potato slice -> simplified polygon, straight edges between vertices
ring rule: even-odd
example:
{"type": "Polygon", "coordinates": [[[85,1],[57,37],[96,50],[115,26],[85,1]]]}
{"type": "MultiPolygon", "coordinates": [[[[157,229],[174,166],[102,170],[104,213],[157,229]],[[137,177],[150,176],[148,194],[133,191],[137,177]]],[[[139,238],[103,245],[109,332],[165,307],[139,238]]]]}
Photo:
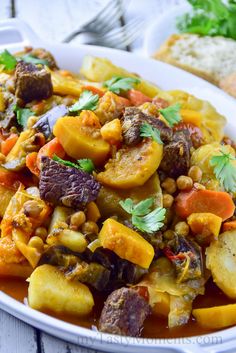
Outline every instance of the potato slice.
{"type": "Polygon", "coordinates": [[[66,279],[62,272],[55,267],[48,265],[43,265],[36,268],[29,279],[30,284],[29,285],[28,296],[29,306],[37,310],[50,310],[55,312],[80,316],[86,315],[90,313],[94,305],[93,297],[88,287],[85,285],[77,281],[70,281],[66,279]]]}
{"type": "Polygon", "coordinates": [[[225,294],[231,298],[236,299],[236,236],[236,230],[225,232],[219,235],[218,241],[213,241],[210,245],[206,250],[206,265],[209,270],[211,270],[214,281],[217,285],[225,294]]]}
{"type": "Polygon", "coordinates": [[[205,328],[210,329],[218,329],[223,328],[234,325],[236,324],[236,304],[228,304],[230,305],[225,305],[207,308],[193,309],[192,313],[196,320],[197,320],[198,324],[205,328]]]}
{"type": "Polygon", "coordinates": [[[96,179],[103,184],[112,187],[120,189],[127,189],[143,185],[154,173],[159,166],[163,155],[163,146],[153,141],[145,141],[138,145],[133,147],[129,147],[121,149],[116,153],[115,157],[109,160],[105,167],[105,171],[98,174],[96,179]]]}

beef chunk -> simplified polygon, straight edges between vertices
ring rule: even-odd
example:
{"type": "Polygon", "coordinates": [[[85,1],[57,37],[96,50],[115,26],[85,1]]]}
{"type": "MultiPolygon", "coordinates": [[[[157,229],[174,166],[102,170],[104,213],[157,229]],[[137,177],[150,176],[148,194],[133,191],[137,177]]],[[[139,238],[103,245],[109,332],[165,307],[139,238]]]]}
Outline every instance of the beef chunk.
{"type": "Polygon", "coordinates": [[[43,156],[41,160],[41,170],[39,186],[40,196],[42,199],[55,205],[62,205],[78,209],[83,209],[87,203],[96,200],[101,185],[92,176],[87,173],[75,168],[65,166],[47,157],[43,156]]]}
{"type": "Polygon", "coordinates": [[[53,128],[56,122],[59,118],[64,116],[68,113],[68,109],[65,105],[61,104],[61,105],[56,106],[51,109],[41,116],[37,122],[33,127],[44,134],[46,138],[50,138],[52,136],[53,132],[53,128]]]}
{"type": "Polygon", "coordinates": [[[116,334],[135,337],[139,336],[144,321],[151,311],[149,306],[145,299],[138,294],[135,290],[128,288],[123,287],[111,293],[108,297],[103,308],[99,322],[99,330],[107,333],[116,334]]]}
{"type": "Polygon", "coordinates": [[[143,123],[146,122],[159,130],[160,130],[160,135],[163,142],[165,143],[170,141],[172,134],[172,129],[167,126],[164,122],[157,118],[148,115],[144,113],[139,109],[134,107],[129,107],[125,109],[125,110],[122,128],[123,132],[124,141],[128,146],[133,146],[141,142],[142,138],[140,135],[140,128],[143,123]]]}
{"type": "Polygon", "coordinates": [[[16,85],[16,91],[15,93],[16,97],[21,99],[25,102],[29,102],[35,99],[39,100],[49,98],[53,93],[53,88],[50,74],[45,68],[21,61],[17,64],[15,73],[16,85]]]}
{"type": "Polygon", "coordinates": [[[186,175],[190,166],[190,149],[192,145],[189,132],[186,130],[180,131],[175,132],[173,136],[172,141],[165,145],[164,148],[163,158],[159,169],[166,173],[170,177],[176,178],[182,175],[186,175]]]}

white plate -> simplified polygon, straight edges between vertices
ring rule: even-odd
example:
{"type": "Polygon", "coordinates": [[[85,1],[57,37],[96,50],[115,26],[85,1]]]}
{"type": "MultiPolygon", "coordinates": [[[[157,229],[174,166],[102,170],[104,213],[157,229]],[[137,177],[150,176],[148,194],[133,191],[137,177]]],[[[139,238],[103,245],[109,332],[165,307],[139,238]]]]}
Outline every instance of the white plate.
{"type": "Polygon", "coordinates": [[[160,16],[156,20],[151,23],[146,32],[144,38],[144,52],[147,57],[152,56],[165,41],[169,36],[175,33],[179,32],[176,26],[176,19],[185,13],[190,11],[192,7],[188,4],[183,5],[173,6],[168,9],[160,16]]]}
{"type": "MultiPolygon", "coordinates": [[[[19,50],[24,45],[30,45],[43,47],[51,51],[62,68],[78,71],[81,65],[83,56],[87,54],[108,58],[118,65],[122,66],[127,69],[138,73],[145,78],[154,82],[164,89],[182,89],[192,93],[201,98],[208,100],[216,107],[218,111],[226,116],[229,122],[227,128],[228,132],[236,138],[235,127],[236,101],[225,94],[214,86],[203,80],[177,68],[168,65],[155,60],[142,58],[126,52],[99,47],[91,46],[73,46],[62,44],[52,44],[44,42],[37,38],[30,28],[18,20],[8,20],[0,23],[0,39],[7,35],[15,40],[20,38],[20,42],[16,43],[11,43],[8,47],[11,51],[19,50]],[[12,37],[10,33],[14,34],[12,37]]],[[[34,310],[20,303],[2,292],[0,292],[0,307],[11,314],[24,321],[46,332],[68,341],[92,348],[110,352],[142,353],[149,352],[161,353],[162,352],[169,353],[180,352],[191,353],[206,352],[210,353],[225,352],[229,349],[233,352],[233,349],[236,345],[236,327],[218,332],[212,334],[183,339],[151,339],[124,337],[113,335],[105,334],[87,329],[61,321],[34,310]]],[[[0,46],[0,51],[7,46],[0,46]]]]}

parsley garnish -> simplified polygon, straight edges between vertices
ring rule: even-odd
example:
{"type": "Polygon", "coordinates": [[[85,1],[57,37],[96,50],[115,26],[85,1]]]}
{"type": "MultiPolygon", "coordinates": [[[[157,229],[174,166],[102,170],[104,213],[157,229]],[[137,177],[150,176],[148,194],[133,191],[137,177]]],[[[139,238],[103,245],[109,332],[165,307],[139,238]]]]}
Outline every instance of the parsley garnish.
{"type": "Polygon", "coordinates": [[[95,168],[93,163],[91,159],[81,159],[76,161],[76,163],[74,163],[70,161],[64,160],[59,157],[56,155],[54,155],[53,158],[53,160],[57,162],[66,166],[71,167],[82,170],[83,171],[88,173],[92,173],[92,172],[95,168]]]}
{"type": "Polygon", "coordinates": [[[214,173],[216,177],[220,182],[221,186],[224,187],[225,190],[229,192],[235,192],[236,190],[236,166],[231,162],[236,160],[236,159],[233,155],[229,153],[225,153],[222,148],[221,152],[220,150],[221,155],[215,156],[213,156],[210,160],[210,165],[214,167],[214,173]]]}
{"type": "Polygon", "coordinates": [[[216,36],[223,36],[231,38],[236,39],[236,30],[235,26],[236,16],[236,0],[188,0],[188,2],[192,5],[192,9],[190,13],[186,13],[182,16],[177,19],[177,28],[183,33],[196,33],[201,35],[216,36]]]}
{"type": "Polygon", "coordinates": [[[132,77],[124,77],[114,76],[113,78],[104,82],[103,84],[108,90],[113,92],[114,93],[118,94],[122,91],[126,91],[132,89],[134,85],[140,83],[140,79],[132,77]]]}
{"type": "Polygon", "coordinates": [[[19,58],[22,60],[27,63],[31,63],[37,65],[39,64],[49,66],[49,62],[47,60],[38,58],[30,54],[27,54],[19,58]]]}
{"type": "Polygon", "coordinates": [[[99,95],[97,94],[94,95],[91,91],[86,90],[82,92],[78,101],[79,102],[77,102],[69,108],[69,111],[72,112],[79,112],[83,110],[89,110],[94,111],[97,107],[99,99],[99,95]]]}
{"type": "Polygon", "coordinates": [[[159,111],[163,116],[169,124],[172,127],[176,124],[180,122],[181,121],[180,110],[181,106],[180,103],[177,103],[175,104],[163,109],[160,109],[159,111]]]}
{"type": "Polygon", "coordinates": [[[165,218],[166,210],[167,209],[159,207],[151,211],[151,208],[154,202],[154,198],[149,198],[142,201],[135,205],[132,199],[128,198],[124,201],[120,201],[119,203],[122,208],[133,217],[131,219],[133,225],[138,229],[143,232],[152,233],[157,231],[164,225],[163,222],[165,218]]]}
{"type": "Polygon", "coordinates": [[[149,124],[149,123],[146,122],[142,124],[140,128],[140,136],[143,137],[148,137],[152,138],[152,140],[160,144],[164,144],[163,143],[160,136],[160,131],[156,128],[149,124]]]}
{"type": "Polygon", "coordinates": [[[17,62],[16,58],[6,50],[4,50],[4,51],[0,53],[0,65],[3,65],[3,68],[7,70],[11,70],[15,69],[17,62]]]}
{"type": "Polygon", "coordinates": [[[35,113],[28,108],[21,108],[16,105],[15,104],[14,111],[16,114],[17,121],[19,125],[20,125],[24,128],[26,128],[29,117],[35,115],[35,113]]]}

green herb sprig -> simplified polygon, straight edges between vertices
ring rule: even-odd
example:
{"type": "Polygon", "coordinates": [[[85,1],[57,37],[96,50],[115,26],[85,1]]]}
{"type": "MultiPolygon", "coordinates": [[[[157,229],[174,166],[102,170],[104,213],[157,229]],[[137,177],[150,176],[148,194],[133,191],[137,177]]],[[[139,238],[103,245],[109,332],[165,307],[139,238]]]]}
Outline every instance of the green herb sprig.
{"type": "Polygon", "coordinates": [[[75,162],[77,163],[74,163],[70,161],[64,160],[59,157],[56,155],[54,155],[53,158],[53,160],[57,162],[66,166],[75,168],[83,171],[87,173],[92,173],[95,168],[95,167],[92,160],[90,159],[80,159],[75,162]]]}
{"type": "Polygon", "coordinates": [[[15,69],[17,62],[16,58],[11,54],[10,53],[9,51],[5,50],[4,51],[0,53],[0,65],[3,65],[3,69],[7,70],[11,70],[15,69]]]}
{"type": "Polygon", "coordinates": [[[163,116],[170,126],[171,127],[172,127],[176,124],[178,124],[181,120],[180,112],[181,106],[181,104],[180,103],[176,103],[176,104],[169,106],[166,108],[160,109],[159,111],[163,116]]]}
{"type": "Polygon", "coordinates": [[[150,138],[154,141],[160,144],[164,144],[163,143],[160,136],[160,131],[156,128],[149,124],[149,123],[146,122],[142,124],[140,128],[140,136],[142,137],[146,137],[150,138]]]}
{"type": "Polygon", "coordinates": [[[16,114],[16,116],[18,124],[24,128],[26,128],[29,117],[35,115],[35,113],[28,108],[21,108],[16,105],[15,104],[14,111],[16,114]]]}
{"type": "Polygon", "coordinates": [[[83,110],[89,110],[93,111],[97,108],[99,100],[99,96],[98,94],[94,94],[90,91],[88,90],[86,90],[82,92],[78,101],[79,102],[77,102],[69,108],[69,112],[74,113],[76,112],[77,113],[81,112],[83,110]]]}
{"type": "Polygon", "coordinates": [[[20,59],[27,63],[31,63],[35,65],[40,65],[38,64],[49,66],[49,62],[45,59],[41,59],[34,56],[30,54],[28,54],[21,56],[20,59]]]}
{"type": "Polygon", "coordinates": [[[137,84],[141,82],[140,79],[132,77],[126,77],[114,76],[112,79],[108,80],[103,83],[104,87],[105,87],[110,91],[114,93],[118,94],[122,91],[126,91],[131,89],[137,84]]]}
{"type": "Polygon", "coordinates": [[[236,160],[236,159],[232,154],[225,152],[223,149],[220,151],[221,155],[213,156],[210,160],[210,165],[214,167],[214,173],[216,177],[219,181],[221,186],[228,192],[236,192],[236,165],[232,163],[232,162],[236,160]]]}
{"type": "Polygon", "coordinates": [[[128,198],[126,200],[118,202],[120,205],[126,212],[132,216],[131,219],[133,225],[138,229],[143,232],[149,233],[151,234],[157,231],[164,225],[163,222],[165,218],[166,210],[167,209],[159,207],[151,211],[151,207],[152,207],[154,202],[154,198],[149,198],[142,201],[135,205],[132,199],[128,198]]]}
{"type": "Polygon", "coordinates": [[[224,1],[220,0],[187,0],[192,7],[192,13],[187,13],[177,19],[177,28],[183,33],[194,33],[202,35],[217,36],[217,35],[231,38],[236,40],[236,0],[228,0],[224,1]]]}

